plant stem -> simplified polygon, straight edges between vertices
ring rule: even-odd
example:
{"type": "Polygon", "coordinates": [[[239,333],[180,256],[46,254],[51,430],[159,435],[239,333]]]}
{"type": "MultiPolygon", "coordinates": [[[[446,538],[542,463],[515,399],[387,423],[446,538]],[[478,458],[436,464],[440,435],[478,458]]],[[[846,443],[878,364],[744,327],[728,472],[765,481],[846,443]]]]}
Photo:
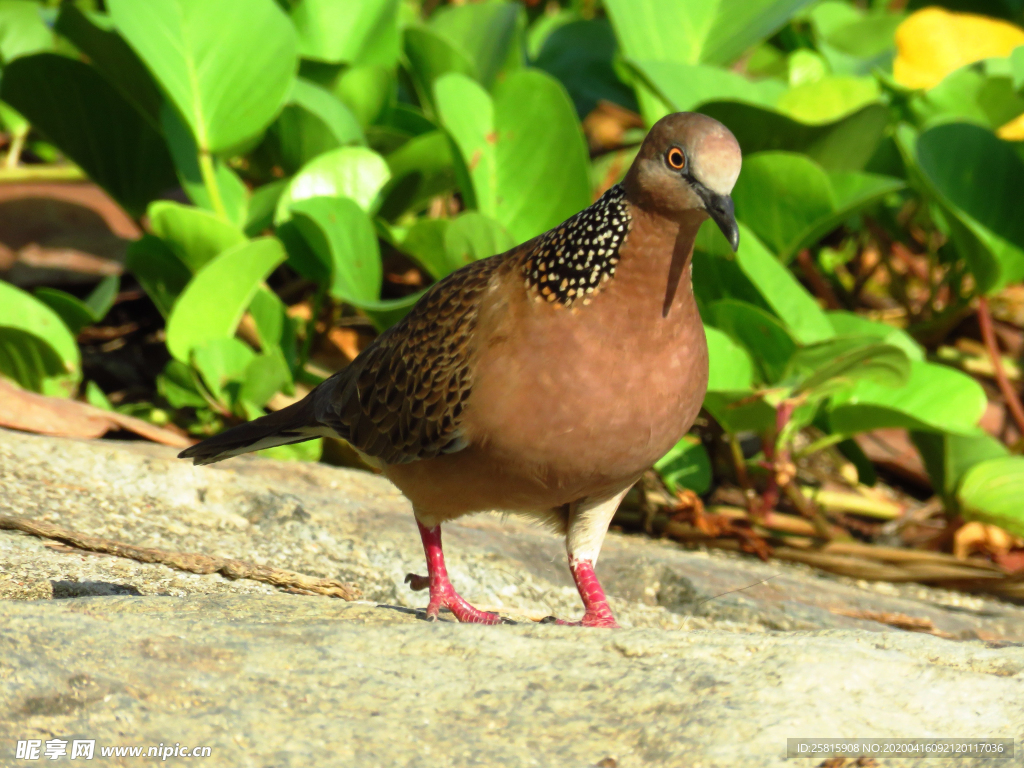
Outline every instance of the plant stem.
{"type": "Polygon", "coordinates": [[[795,458],[801,458],[817,452],[837,443],[841,442],[845,439],[845,435],[831,434],[833,435],[826,435],[814,441],[795,454],[795,458]]]}
{"type": "Polygon", "coordinates": [[[1020,397],[1011,384],[1003,368],[1000,350],[996,339],[987,297],[983,295],[979,299],[977,314],[983,340],[992,362],[999,390],[1005,399],[1007,407],[1017,427],[1019,433],[1024,437],[1024,409],[1020,397]]]}
{"type": "Polygon", "coordinates": [[[206,150],[200,150],[198,158],[203,181],[210,199],[211,204],[215,213],[221,218],[227,220],[228,218],[219,187],[217,182],[213,156],[206,150]]]}
{"type": "Polygon", "coordinates": [[[28,133],[27,127],[25,130],[16,132],[12,135],[12,139],[4,163],[4,167],[9,170],[17,168],[19,164],[21,154],[24,148],[28,133]]]}

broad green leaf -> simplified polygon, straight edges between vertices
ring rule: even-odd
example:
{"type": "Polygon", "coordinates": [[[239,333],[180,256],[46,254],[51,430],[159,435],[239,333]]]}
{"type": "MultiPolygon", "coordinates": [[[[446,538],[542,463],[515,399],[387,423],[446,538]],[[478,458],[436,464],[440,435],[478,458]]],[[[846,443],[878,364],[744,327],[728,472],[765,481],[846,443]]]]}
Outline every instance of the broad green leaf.
{"type": "Polygon", "coordinates": [[[19,57],[50,50],[54,47],[54,34],[42,19],[43,8],[34,0],[0,0],[0,59],[5,66],[19,57]]]}
{"type": "Polygon", "coordinates": [[[486,87],[490,87],[498,74],[509,62],[511,56],[517,61],[520,55],[516,44],[519,25],[520,7],[517,3],[489,0],[484,2],[443,6],[430,17],[429,28],[467,56],[472,65],[475,78],[486,87]]]}
{"type": "Polygon", "coordinates": [[[254,453],[258,456],[279,461],[318,461],[321,457],[323,450],[323,438],[318,438],[297,443],[267,448],[254,453]]]}
{"type": "Polygon", "coordinates": [[[750,227],[787,263],[802,248],[811,245],[837,227],[852,215],[904,186],[902,181],[888,177],[849,171],[828,173],[807,156],[787,152],[764,152],[747,157],[733,193],[738,218],[750,227]]]}
{"type": "Polygon", "coordinates": [[[911,107],[920,122],[926,126],[955,119],[977,123],[994,130],[1002,126],[1024,112],[1024,96],[1018,93],[1010,73],[996,77],[986,71],[986,66],[978,63],[953,72],[940,83],[929,91],[916,94],[911,101],[911,107]]]}
{"type": "Polygon", "coordinates": [[[86,14],[73,3],[63,3],[54,29],[88,57],[89,61],[120,94],[138,110],[156,130],[161,130],[160,120],[161,108],[165,100],[152,76],[132,49],[113,28],[108,16],[94,13],[86,14]]]}
{"type": "MultiPolygon", "coordinates": [[[[194,204],[208,211],[216,212],[207,182],[204,178],[200,164],[199,151],[189,129],[171,106],[164,104],[160,112],[160,123],[174,162],[181,186],[194,204]]],[[[213,183],[216,185],[228,222],[240,228],[247,218],[249,191],[245,184],[233,170],[220,158],[215,157],[210,159],[213,167],[213,183]]]]}
{"type": "Polygon", "coordinates": [[[912,432],[911,436],[921,456],[935,492],[943,497],[945,501],[955,503],[955,493],[964,475],[970,468],[983,461],[1009,455],[1008,449],[1000,442],[980,429],[973,435],[960,435],[948,433],[922,432],[912,432]]]}
{"type": "Polygon", "coordinates": [[[282,112],[275,125],[275,131],[280,147],[282,163],[287,172],[294,172],[317,156],[340,146],[363,143],[364,139],[361,127],[353,114],[340,100],[329,91],[302,78],[296,78],[289,103],[282,112]]]}
{"type": "Polygon", "coordinates": [[[338,77],[333,86],[333,92],[351,111],[361,126],[368,126],[378,121],[395,99],[396,85],[394,75],[389,69],[379,65],[350,66],[338,77]]]}
{"type": "Polygon", "coordinates": [[[163,373],[157,376],[157,392],[174,408],[194,408],[199,409],[208,407],[209,403],[202,394],[196,381],[196,374],[189,366],[176,360],[170,360],[165,367],[163,373]]]}
{"type": "Polygon", "coordinates": [[[169,316],[175,302],[191,278],[191,271],[175,254],[168,244],[156,236],[147,234],[129,245],[126,257],[126,267],[137,279],[158,310],[165,318],[169,316]]]}
{"type": "Polygon", "coordinates": [[[706,451],[698,438],[688,435],[682,438],[667,454],[655,463],[654,468],[665,482],[670,491],[675,492],[685,488],[700,494],[706,493],[710,488],[712,477],[711,463],[706,451]]]}
{"type": "Polygon", "coordinates": [[[854,387],[834,396],[828,417],[835,433],[851,434],[883,427],[898,427],[926,431],[943,431],[964,434],[972,433],[988,402],[982,387],[970,377],[950,367],[912,360],[909,378],[905,386],[897,388],[888,387],[869,381],[860,381],[854,387]]]}
{"type": "Polygon", "coordinates": [[[763,434],[775,428],[776,410],[761,397],[753,397],[750,392],[708,392],[705,397],[704,406],[725,431],[734,435],[743,432],[751,432],[763,434]]]}
{"type": "Polygon", "coordinates": [[[1021,502],[1024,497],[1024,456],[1005,456],[984,461],[971,468],[965,475],[959,490],[958,497],[965,517],[998,526],[1016,536],[1024,536],[1024,506],[1021,502]]]}
{"type": "Polygon", "coordinates": [[[441,131],[432,131],[414,137],[386,157],[392,176],[384,202],[381,207],[381,214],[390,220],[409,210],[420,210],[426,207],[435,196],[456,190],[457,184],[451,144],[446,134],[441,131]]]}
{"type": "Polygon", "coordinates": [[[44,302],[59,315],[72,334],[76,335],[85,327],[101,321],[106,315],[115,301],[120,283],[120,278],[114,274],[103,279],[91,293],[83,300],[58,289],[47,287],[38,288],[35,292],[35,297],[44,302]]]}
{"type": "Polygon", "coordinates": [[[193,350],[192,360],[210,394],[220,403],[231,406],[238,400],[240,388],[246,376],[246,369],[256,358],[256,353],[249,347],[237,339],[228,337],[210,339],[193,350]]]}
{"type": "Polygon", "coordinates": [[[260,186],[254,191],[249,204],[244,230],[245,234],[250,237],[256,237],[273,226],[275,214],[279,201],[290,182],[286,178],[260,186]]]}
{"type": "Polygon", "coordinates": [[[804,153],[828,170],[862,170],[872,157],[889,123],[889,109],[881,104],[869,105],[848,116],[831,123],[819,125],[806,125],[778,112],[753,105],[723,101],[704,104],[700,111],[726,124],[736,137],[745,156],[764,151],[780,150],[804,153]]]}
{"type": "MultiPolygon", "coordinates": [[[[581,119],[591,113],[601,101],[609,101],[632,109],[636,109],[636,99],[632,89],[623,82],[615,71],[615,59],[618,47],[614,32],[606,19],[579,19],[570,13],[543,17],[547,19],[562,18],[562,23],[548,35],[534,61],[533,65],[558,79],[569,93],[581,119]]],[[[531,26],[531,39],[540,21],[531,26]]]]}
{"type": "Polygon", "coordinates": [[[438,81],[436,89],[438,108],[445,127],[453,137],[472,181],[471,198],[479,210],[502,224],[517,242],[522,242],[549,229],[590,204],[587,150],[572,105],[561,86],[546,74],[533,70],[523,70],[512,73],[496,87],[494,101],[473,82],[461,75],[449,74],[438,81]],[[537,205],[537,189],[548,190],[544,205],[537,205]]]}
{"type": "Polygon", "coordinates": [[[709,322],[745,347],[757,365],[759,377],[765,383],[773,383],[779,380],[785,372],[786,365],[798,346],[786,328],[773,316],[753,305],[731,299],[724,299],[711,304],[709,322]]]}
{"type": "Polygon", "coordinates": [[[91,311],[82,300],[64,291],[48,287],[42,287],[35,290],[34,296],[53,310],[57,314],[73,335],[77,336],[82,329],[96,322],[91,311]]]}
{"type": "Polygon", "coordinates": [[[239,399],[262,408],[276,393],[291,386],[291,374],[279,349],[256,357],[249,363],[245,370],[239,394],[239,399]]]}
{"type": "Polygon", "coordinates": [[[349,0],[343,4],[335,0],[303,0],[292,6],[291,17],[298,34],[298,48],[300,55],[305,58],[334,63],[363,64],[378,64],[393,67],[399,57],[400,41],[398,20],[400,0],[349,0]]]}
{"type": "Polygon", "coordinates": [[[316,197],[349,197],[365,211],[370,212],[376,209],[380,192],[391,177],[386,161],[378,154],[364,147],[342,147],[319,156],[302,168],[291,181],[278,201],[275,221],[278,225],[290,218],[289,210],[293,203],[316,197]]]}
{"type": "Polygon", "coordinates": [[[195,273],[212,259],[224,251],[247,240],[240,230],[205,210],[166,201],[158,201],[149,206],[148,213],[151,228],[155,234],[165,241],[178,258],[195,273]]]}
{"type": "Polygon", "coordinates": [[[829,76],[816,81],[802,84],[794,87],[782,94],[777,103],[778,111],[800,122],[810,125],[820,125],[832,123],[842,119],[871,104],[879,101],[880,90],[876,80],[870,77],[835,77],[829,76]]]}
{"type": "Polygon", "coordinates": [[[730,63],[756,43],[769,37],[812,0],[711,0],[689,3],[666,3],[659,0],[606,0],[605,6],[614,26],[625,56],[632,59],[644,58],[695,64],[700,62],[720,65],[730,63]]]}
{"type": "Polygon", "coordinates": [[[6,377],[25,389],[35,392],[44,392],[48,394],[68,396],[73,395],[73,388],[65,388],[67,383],[67,369],[59,354],[43,338],[20,328],[6,326],[0,323],[0,377],[6,377]]]}
{"type": "Polygon", "coordinates": [[[834,193],[827,173],[811,159],[795,153],[775,152],[764,152],[745,157],[741,173],[732,194],[738,219],[748,226],[774,251],[787,262],[801,243],[804,233],[812,230],[817,222],[831,219],[836,203],[834,193]]]}
{"type": "Polygon", "coordinates": [[[1024,44],[1014,49],[1009,57],[1014,88],[1019,91],[1024,88],[1024,44]]]}
{"type": "Polygon", "coordinates": [[[923,176],[933,192],[963,225],[952,229],[952,235],[957,247],[968,261],[980,288],[988,294],[1024,277],[1024,218],[1020,214],[1019,200],[1024,199],[1024,162],[1010,145],[997,139],[991,132],[978,126],[961,123],[951,123],[937,126],[921,134],[916,141],[916,160],[923,176]]]}
{"type": "Polygon", "coordinates": [[[771,309],[787,324],[793,336],[798,342],[806,344],[821,341],[834,335],[827,317],[815,300],[784,265],[779,262],[750,231],[742,231],[736,260],[742,270],[757,288],[771,309]]]}
{"type": "Polygon", "coordinates": [[[410,63],[410,74],[418,89],[420,101],[432,105],[434,98],[434,85],[437,80],[448,73],[457,73],[472,79],[476,75],[475,67],[468,55],[460,50],[440,34],[426,27],[410,26],[404,30],[404,52],[410,63]]]}
{"type": "Polygon", "coordinates": [[[828,320],[837,336],[855,336],[859,335],[872,336],[885,343],[902,349],[910,360],[924,361],[925,357],[923,348],[902,329],[892,327],[884,323],[872,321],[850,312],[842,311],[830,311],[826,313],[828,320]]]}
{"type": "Polygon", "coordinates": [[[459,266],[450,262],[445,246],[445,234],[451,222],[447,219],[435,219],[423,218],[416,221],[406,234],[399,250],[412,257],[429,272],[435,280],[441,279],[459,266]]]}
{"type": "Polygon", "coordinates": [[[275,0],[145,0],[109,0],[107,6],[116,28],[138,54],[189,125],[201,151],[222,153],[259,134],[282,108],[297,67],[297,42],[294,28],[275,0]]]}
{"type": "Polygon", "coordinates": [[[168,350],[175,359],[187,362],[192,351],[215,339],[232,338],[240,320],[260,285],[286,257],[280,242],[272,238],[260,238],[240,244],[221,253],[206,264],[191,280],[175,304],[168,320],[166,333],[168,350]]]}
{"type": "Polygon", "coordinates": [[[78,346],[74,337],[57,313],[35,297],[4,281],[0,281],[0,326],[11,330],[7,337],[12,349],[28,350],[17,354],[27,361],[34,361],[31,368],[39,376],[37,391],[56,396],[69,396],[73,394],[81,377],[81,360],[78,346]],[[54,367],[52,358],[45,347],[25,341],[15,330],[37,337],[56,354],[62,364],[58,368],[54,367]]]}
{"type": "Polygon", "coordinates": [[[382,267],[376,233],[372,222],[365,212],[351,199],[341,198],[316,197],[294,203],[291,207],[292,221],[316,256],[325,264],[330,275],[329,292],[334,298],[358,305],[379,301],[382,281],[382,267]]]}
{"type": "Polygon", "coordinates": [[[42,133],[101,186],[131,214],[141,216],[148,203],[175,185],[174,167],[164,139],[131,105],[90,66],[60,55],[44,53],[18,59],[4,69],[0,96],[26,117],[42,133]]]}
{"type": "Polygon", "coordinates": [[[709,358],[709,379],[707,388],[708,392],[746,392],[753,387],[753,366],[749,354],[727,334],[711,326],[705,326],[709,358]]]}
{"type": "Polygon", "coordinates": [[[484,215],[473,211],[462,214],[451,221],[444,235],[444,245],[448,262],[452,267],[451,272],[474,261],[502,253],[514,247],[516,243],[501,225],[484,215]]]}
{"type": "MultiPolygon", "coordinates": [[[[784,83],[771,79],[753,81],[733,71],[707,65],[682,63],[677,61],[659,61],[648,59],[630,61],[634,69],[648,88],[675,111],[695,111],[704,104],[715,101],[726,101],[746,103],[768,108],[774,107],[786,89],[784,83]]],[[[660,115],[644,112],[648,123],[656,121],[660,115]]]]}
{"type": "Polygon", "coordinates": [[[848,336],[833,339],[804,347],[796,351],[790,360],[786,378],[796,384],[793,394],[829,392],[856,381],[865,380],[888,387],[898,387],[906,385],[911,372],[911,361],[903,350],[895,346],[877,342],[870,336],[848,336]]]}

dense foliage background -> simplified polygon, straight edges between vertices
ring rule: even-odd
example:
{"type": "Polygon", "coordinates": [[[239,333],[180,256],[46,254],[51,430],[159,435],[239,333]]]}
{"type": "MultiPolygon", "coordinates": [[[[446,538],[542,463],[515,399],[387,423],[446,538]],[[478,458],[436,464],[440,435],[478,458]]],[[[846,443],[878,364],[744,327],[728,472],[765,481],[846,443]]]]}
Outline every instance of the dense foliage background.
{"type": "MultiPolygon", "coordinates": [[[[821,536],[830,531],[796,465],[822,455],[838,459],[852,487],[872,485],[877,474],[855,437],[884,427],[909,430],[948,521],[978,520],[1024,536],[1024,411],[1018,411],[1024,318],[1024,153],[1024,4],[1019,0],[966,0],[925,8],[915,0],[586,0],[440,3],[435,0],[0,0],[0,112],[7,138],[5,181],[89,177],[145,232],[126,249],[122,272],[90,285],[0,284],[0,373],[26,389],[141,418],[166,429],[202,436],[294,401],[403,315],[426,286],[469,261],[491,255],[542,232],[587,205],[624,174],[648,125],[670,111],[698,110],[722,120],[740,140],[746,159],[734,196],[743,236],[734,256],[713,225],[702,229],[693,276],[711,351],[712,375],[701,426],[657,466],[668,488],[706,493],[714,483],[739,486],[753,515],[783,503],[808,516],[821,536]]],[[[271,450],[280,458],[319,458],[320,441],[271,450]]]]}

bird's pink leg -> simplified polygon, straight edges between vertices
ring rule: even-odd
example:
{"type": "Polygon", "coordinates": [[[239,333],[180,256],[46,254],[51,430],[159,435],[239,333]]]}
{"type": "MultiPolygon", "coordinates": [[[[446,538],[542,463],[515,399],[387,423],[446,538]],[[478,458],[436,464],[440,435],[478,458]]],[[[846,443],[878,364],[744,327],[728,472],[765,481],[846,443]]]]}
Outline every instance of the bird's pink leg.
{"type": "Polygon", "coordinates": [[[496,614],[482,611],[472,606],[456,592],[448,577],[443,555],[440,524],[429,529],[417,520],[426,558],[428,573],[428,578],[408,573],[406,580],[414,591],[429,588],[430,600],[426,611],[428,620],[437,620],[441,608],[448,607],[460,622],[490,624],[500,624],[502,619],[496,614]]]}
{"type": "Polygon", "coordinates": [[[559,620],[558,624],[577,626],[612,628],[618,628],[619,626],[613,616],[602,588],[596,576],[592,562],[588,560],[570,558],[569,566],[585,607],[585,614],[581,621],[575,622],[567,622],[559,620]]]}

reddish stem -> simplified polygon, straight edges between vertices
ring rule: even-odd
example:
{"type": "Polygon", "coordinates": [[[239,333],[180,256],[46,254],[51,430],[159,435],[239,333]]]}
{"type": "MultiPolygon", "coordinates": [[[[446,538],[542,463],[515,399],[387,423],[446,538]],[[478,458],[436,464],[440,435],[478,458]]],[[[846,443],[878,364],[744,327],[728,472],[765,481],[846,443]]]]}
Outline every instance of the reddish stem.
{"type": "Polygon", "coordinates": [[[982,337],[992,362],[998,387],[1005,401],[1020,435],[1024,436],[1024,409],[1019,394],[1013,387],[1006,374],[1002,364],[1001,354],[998,345],[986,296],[982,296],[979,300],[977,313],[982,337]]]}

